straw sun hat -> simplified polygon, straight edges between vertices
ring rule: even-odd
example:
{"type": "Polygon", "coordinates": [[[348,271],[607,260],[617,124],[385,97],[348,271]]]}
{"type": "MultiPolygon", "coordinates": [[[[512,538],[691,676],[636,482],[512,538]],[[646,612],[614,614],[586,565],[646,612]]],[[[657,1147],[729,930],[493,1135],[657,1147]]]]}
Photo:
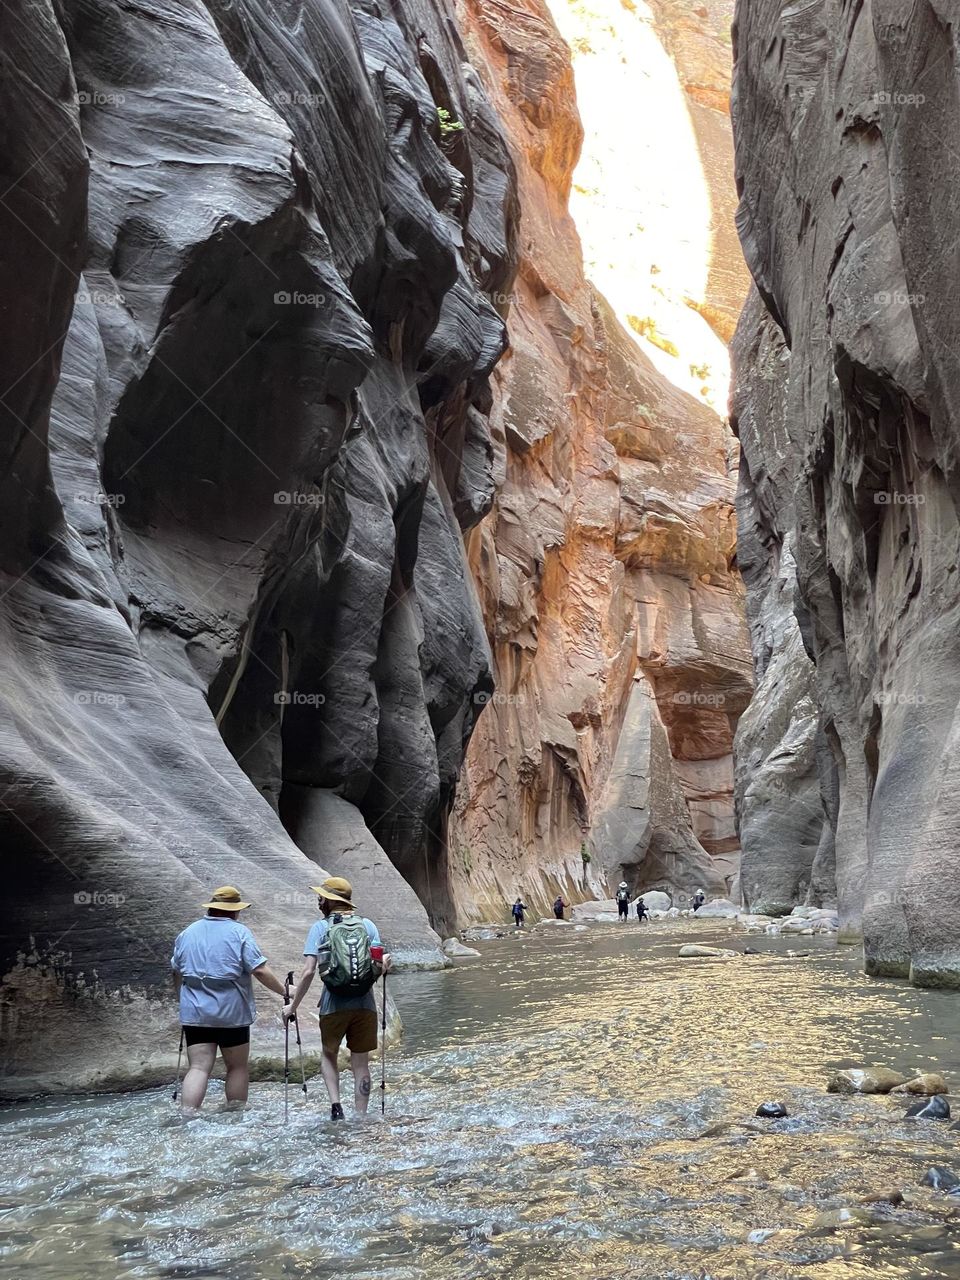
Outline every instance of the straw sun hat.
{"type": "Polygon", "coordinates": [[[242,900],[239,890],[232,886],[222,886],[214,891],[209,902],[202,904],[205,909],[211,910],[234,911],[240,911],[250,907],[250,903],[242,900]]]}
{"type": "Polygon", "coordinates": [[[352,887],[349,881],[340,877],[329,877],[319,886],[311,886],[314,892],[321,898],[333,903],[338,903],[352,909],[354,905],[352,901],[352,887]]]}

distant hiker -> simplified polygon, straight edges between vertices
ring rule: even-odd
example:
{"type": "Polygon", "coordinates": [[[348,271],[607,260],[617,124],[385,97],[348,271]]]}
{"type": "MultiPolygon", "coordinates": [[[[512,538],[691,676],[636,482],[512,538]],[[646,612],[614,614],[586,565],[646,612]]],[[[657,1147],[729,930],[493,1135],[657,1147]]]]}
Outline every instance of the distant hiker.
{"type": "Polygon", "coordinates": [[[616,894],[616,898],[618,909],[618,920],[626,921],[628,919],[629,907],[629,890],[626,881],[621,881],[616,894]]]}
{"type": "Polygon", "coordinates": [[[645,904],[644,898],[641,895],[637,900],[636,905],[636,911],[638,923],[641,923],[645,920],[649,920],[650,917],[645,904]]]}
{"type": "Polygon", "coordinates": [[[175,941],[171,963],[180,1006],[181,1038],[187,1045],[188,1069],[182,1084],[181,1107],[185,1113],[200,1110],[219,1047],[226,1067],[225,1095],[228,1103],[244,1104],[248,1096],[250,1027],[257,1017],[251,976],[282,998],[284,986],[269,968],[251,931],[236,918],[252,904],[241,900],[240,892],[230,885],[215,890],[209,902],[202,904],[208,913],[181,932],[175,941]]]}
{"type": "Polygon", "coordinates": [[[512,907],[512,914],[517,928],[524,928],[524,912],[529,909],[522,901],[521,897],[518,897],[512,907]]]}
{"type": "Polygon", "coordinates": [[[702,889],[697,889],[693,899],[692,907],[695,914],[705,902],[705,896],[702,889]]]}
{"type": "Polygon", "coordinates": [[[314,888],[322,918],[311,926],[304,947],[305,963],[289,1005],[283,1011],[285,1019],[292,1018],[320,968],[324,987],[319,1004],[322,1051],[321,1073],[331,1102],[331,1121],[345,1119],[341,1103],[338,1056],[341,1044],[346,1037],[354,1080],[354,1097],[357,1114],[367,1113],[371,1086],[369,1054],[378,1048],[377,1008],[372,986],[392,967],[391,957],[383,952],[380,935],[373,921],[359,916],[352,901],[352,885],[344,878],[330,877],[314,888]]]}
{"type": "Polygon", "coordinates": [[[554,914],[556,919],[563,920],[565,908],[570,904],[566,904],[561,895],[559,895],[553,904],[554,914]]]}

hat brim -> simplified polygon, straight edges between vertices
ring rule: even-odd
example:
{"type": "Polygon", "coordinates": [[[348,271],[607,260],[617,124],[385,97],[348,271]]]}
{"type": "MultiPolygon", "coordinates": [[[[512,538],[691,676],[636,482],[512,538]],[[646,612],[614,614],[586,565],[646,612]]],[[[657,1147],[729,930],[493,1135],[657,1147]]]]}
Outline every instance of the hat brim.
{"type": "Polygon", "coordinates": [[[253,904],[241,901],[236,903],[219,901],[221,902],[209,902],[203,905],[204,909],[213,910],[229,911],[230,912],[243,910],[248,908],[253,904]]]}
{"type": "Polygon", "coordinates": [[[326,889],[322,886],[311,886],[311,888],[320,898],[333,903],[337,903],[352,908],[354,907],[353,902],[349,899],[340,896],[326,889]]]}

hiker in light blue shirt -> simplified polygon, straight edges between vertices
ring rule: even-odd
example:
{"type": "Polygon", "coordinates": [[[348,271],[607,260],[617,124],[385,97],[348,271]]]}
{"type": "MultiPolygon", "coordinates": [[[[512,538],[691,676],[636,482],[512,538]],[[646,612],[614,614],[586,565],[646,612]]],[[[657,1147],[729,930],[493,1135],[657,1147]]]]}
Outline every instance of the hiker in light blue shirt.
{"type": "Polygon", "coordinates": [[[366,1114],[371,1087],[368,1054],[376,1050],[378,1041],[377,1008],[373,990],[373,983],[392,968],[391,956],[384,954],[379,931],[371,920],[358,917],[352,899],[352,886],[343,878],[331,877],[315,888],[322,917],[311,926],[304,947],[305,962],[290,1004],[284,1009],[284,1018],[292,1018],[319,968],[325,975],[323,992],[319,1006],[322,1049],[321,1073],[331,1101],[331,1121],[344,1120],[344,1114],[340,1099],[338,1055],[341,1044],[346,1037],[355,1084],[355,1103],[358,1114],[366,1114]],[[329,988],[336,970],[327,971],[331,961],[330,929],[345,923],[350,926],[341,935],[353,934],[350,945],[351,969],[354,976],[362,967],[365,972],[359,985],[366,988],[358,994],[344,994],[329,988]]]}
{"type": "Polygon", "coordinates": [[[252,984],[253,977],[281,997],[285,988],[270,970],[251,931],[237,920],[238,913],[250,906],[232,885],[217,889],[205,906],[208,914],[187,927],[176,938],[171,962],[180,1005],[181,1047],[186,1043],[189,1068],[182,1084],[181,1109],[195,1114],[202,1104],[219,1047],[226,1066],[226,1103],[241,1105],[247,1101],[249,1082],[249,1053],[250,1027],[257,1017],[252,984]]]}

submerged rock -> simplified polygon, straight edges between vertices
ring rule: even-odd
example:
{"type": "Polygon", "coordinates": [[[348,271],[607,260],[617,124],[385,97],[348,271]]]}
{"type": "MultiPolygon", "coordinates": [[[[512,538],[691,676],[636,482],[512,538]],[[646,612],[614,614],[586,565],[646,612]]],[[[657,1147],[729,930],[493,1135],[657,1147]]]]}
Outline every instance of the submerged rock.
{"type": "Polygon", "coordinates": [[[503,937],[507,931],[501,926],[484,924],[468,927],[462,931],[461,938],[465,941],[485,941],[503,937]]]}
{"type": "Polygon", "coordinates": [[[678,954],[680,958],[733,958],[740,954],[737,951],[696,944],[687,944],[680,948],[678,954]]]}
{"type": "Polygon", "coordinates": [[[828,1233],[848,1226],[863,1225],[869,1224],[878,1220],[876,1212],[865,1208],[857,1207],[841,1207],[839,1208],[826,1210],[817,1215],[810,1227],[810,1234],[828,1233]]]}
{"type": "Polygon", "coordinates": [[[897,1094],[907,1094],[919,1096],[930,1096],[946,1094],[949,1092],[947,1083],[942,1075],[935,1073],[921,1073],[890,1091],[897,1094]]]}
{"type": "Polygon", "coordinates": [[[442,947],[443,952],[449,957],[458,958],[475,958],[481,955],[479,951],[473,948],[466,946],[456,937],[450,937],[445,940],[442,947]]]}
{"type": "Polygon", "coordinates": [[[782,1101],[768,1101],[760,1104],[755,1113],[757,1117],[765,1119],[779,1119],[786,1118],[789,1114],[787,1107],[782,1101]]]}
{"type": "Polygon", "coordinates": [[[906,1078],[902,1075],[886,1067],[871,1067],[867,1068],[853,1068],[840,1071],[832,1076],[827,1086],[827,1091],[831,1093],[848,1094],[889,1094],[893,1088],[904,1083],[906,1078]]]}
{"type": "Polygon", "coordinates": [[[946,1099],[938,1094],[923,1102],[910,1106],[906,1113],[906,1118],[930,1120],[945,1120],[950,1118],[950,1108],[946,1099]]]}

